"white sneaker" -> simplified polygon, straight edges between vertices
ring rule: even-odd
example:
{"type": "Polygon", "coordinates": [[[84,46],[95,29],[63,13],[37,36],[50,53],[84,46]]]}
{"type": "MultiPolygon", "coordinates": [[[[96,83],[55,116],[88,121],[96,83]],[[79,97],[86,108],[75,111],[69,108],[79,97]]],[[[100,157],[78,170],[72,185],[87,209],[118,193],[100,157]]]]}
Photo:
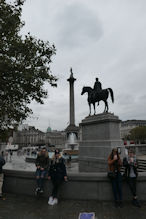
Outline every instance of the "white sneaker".
{"type": "Polygon", "coordinates": [[[36,187],[35,194],[37,196],[40,190],[39,186],[37,189],[36,187]]]}
{"type": "Polygon", "coordinates": [[[53,202],[48,203],[53,206],[53,205],[58,204],[58,200],[59,199],[55,198],[51,201],[53,202]]]}
{"type": "Polygon", "coordinates": [[[53,199],[52,195],[51,197],[50,195],[48,202],[49,205],[52,205],[53,199]]]}
{"type": "Polygon", "coordinates": [[[50,201],[50,205],[53,205],[51,206],[55,205],[55,203],[54,198],[51,203],[50,201]]]}
{"type": "Polygon", "coordinates": [[[54,198],[54,204],[58,204],[58,199],[56,198],[54,198]]]}
{"type": "Polygon", "coordinates": [[[37,187],[36,190],[36,192],[40,191],[40,187],[37,187]]]}

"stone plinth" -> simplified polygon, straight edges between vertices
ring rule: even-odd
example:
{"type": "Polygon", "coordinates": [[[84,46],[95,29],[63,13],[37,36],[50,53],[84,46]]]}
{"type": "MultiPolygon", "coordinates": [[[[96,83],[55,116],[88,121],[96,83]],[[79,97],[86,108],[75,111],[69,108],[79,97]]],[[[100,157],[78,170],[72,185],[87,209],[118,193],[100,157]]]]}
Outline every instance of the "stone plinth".
{"type": "Polygon", "coordinates": [[[104,114],[100,114],[93,116],[89,116],[87,117],[83,120],[82,121],[80,125],[80,135],[79,156],[79,171],[82,172],[103,172],[107,171],[107,159],[113,147],[121,147],[122,143],[121,139],[120,138],[120,121],[118,117],[113,114],[109,113],[102,113],[104,114]]]}

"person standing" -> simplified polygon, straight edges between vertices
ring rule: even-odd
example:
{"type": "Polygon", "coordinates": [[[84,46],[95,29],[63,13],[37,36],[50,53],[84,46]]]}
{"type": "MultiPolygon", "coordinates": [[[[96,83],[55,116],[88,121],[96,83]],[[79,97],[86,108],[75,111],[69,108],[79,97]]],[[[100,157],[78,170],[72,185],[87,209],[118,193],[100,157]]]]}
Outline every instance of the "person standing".
{"type": "Polygon", "coordinates": [[[119,155],[117,148],[114,148],[108,158],[109,173],[108,175],[110,179],[112,184],[112,188],[115,202],[115,207],[122,207],[122,178],[120,170],[122,165],[122,162],[119,155]]]}
{"type": "Polygon", "coordinates": [[[0,155],[0,198],[2,198],[2,193],[3,179],[3,166],[5,165],[5,161],[3,157],[0,155]]]}
{"type": "Polygon", "coordinates": [[[6,152],[5,150],[5,162],[8,162],[8,155],[9,155],[7,150],[6,152]]]}
{"type": "Polygon", "coordinates": [[[67,163],[67,167],[70,168],[71,168],[71,162],[72,160],[71,155],[68,155],[67,163]]]}
{"type": "Polygon", "coordinates": [[[53,188],[51,196],[49,198],[48,203],[49,205],[53,205],[58,204],[58,190],[60,186],[63,182],[63,181],[67,181],[67,176],[65,163],[63,158],[62,158],[60,153],[59,150],[56,149],[55,152],[55,154],[51,161],[51,164],[49,170],[48,177],[49,181],[51,179],[53,186],[53,188]]]}
{"type": "Polygon", "coordinates": [[[49,156],[47,151],[46,148],[43,148],[38,155],[36,161],[36,173],[37,187],[35,192],[36,196],[38,193],[43,193],[44,179],[47,174],[49,167],[49,156]]]}
{"type": "Polygon", "coordinates": [[[1,153],[1,155],[4,159],[5,155],[5,152],[3,151],[1,153]]]}
{"type": "Polygon", "coordinates": [[[10,162],[12,162],[13,151],[11,149],[10,152],[10,162]]]}
{"type": "Polygon", "coordinates": [[[126,180],[128,184],[130,189],[133,196],[132,204],[137,207],[141,207],[141,205],[139,201],[138,200],[137,195],[137,191],[136,186],[138,174],[137,167],[138,169],[138,163],[136,157],[136,156],[133,150],[129,150],[128,153],[128,157],[125,157],[123,160],[123,165],[125,168],[125,174],[126,180]]]}

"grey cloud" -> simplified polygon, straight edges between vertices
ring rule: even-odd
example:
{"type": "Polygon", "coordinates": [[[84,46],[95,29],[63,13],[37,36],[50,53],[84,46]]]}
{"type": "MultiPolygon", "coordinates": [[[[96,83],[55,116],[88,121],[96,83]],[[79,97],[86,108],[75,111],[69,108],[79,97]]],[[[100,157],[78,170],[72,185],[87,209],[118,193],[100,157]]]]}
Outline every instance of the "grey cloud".
{"type": "Polygon", "coordinates": [[[76,4],[72,4],[67,6],[59,13],[55,19],[55,21],[57,28],[57,40],[59,44],[65,47],[70,47],[75,48],[79,46],[85,46],[88,42],[88,44],[98,42],[98,41],[101,37],[103,34],[102,24],[97,15],[87,8],[88,7],[83,4],[77,3],[76,4]]]}
{"type": "Polygon", "coordinates": [[[135,101],[135,99],[133,95],[132,94],[128,94],[123,92],[123,93],[120,94],[116,96],[117,102],[117,104],[121,105],[122,107],[122,105],[125,106],[133,104],[135,101]]]}

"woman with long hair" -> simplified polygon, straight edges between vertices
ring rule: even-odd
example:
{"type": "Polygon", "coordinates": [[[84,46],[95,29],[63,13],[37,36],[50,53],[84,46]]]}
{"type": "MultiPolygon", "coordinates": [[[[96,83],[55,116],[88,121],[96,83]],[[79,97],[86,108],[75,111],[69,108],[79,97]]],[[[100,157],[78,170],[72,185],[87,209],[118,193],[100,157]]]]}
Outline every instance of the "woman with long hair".
{"type": "Polygon", "coordinates": [[[49,181],[51,179],[53,186],[52,193],[50,197],[49,198],[48,204],[50,205],[54,205],[58,203],[58,190],[63,181],[67,181],[67,176],[65,164],[64,159],[62,158],[60,153],[58,149],[56,149],[55,152],[54,156],[51,161],[51,164],[49,170],[48,177],[49,181]]]}
{"type": "Polygon", "coordinates": [[[121,170],[122,162],[119,155],[117,148],[114,148],[108,158],[109,174],[108,174],[112,184],[112,188],[115,202],[115,207],[122,207],[122,178],[120,170],[121,170]]]}

